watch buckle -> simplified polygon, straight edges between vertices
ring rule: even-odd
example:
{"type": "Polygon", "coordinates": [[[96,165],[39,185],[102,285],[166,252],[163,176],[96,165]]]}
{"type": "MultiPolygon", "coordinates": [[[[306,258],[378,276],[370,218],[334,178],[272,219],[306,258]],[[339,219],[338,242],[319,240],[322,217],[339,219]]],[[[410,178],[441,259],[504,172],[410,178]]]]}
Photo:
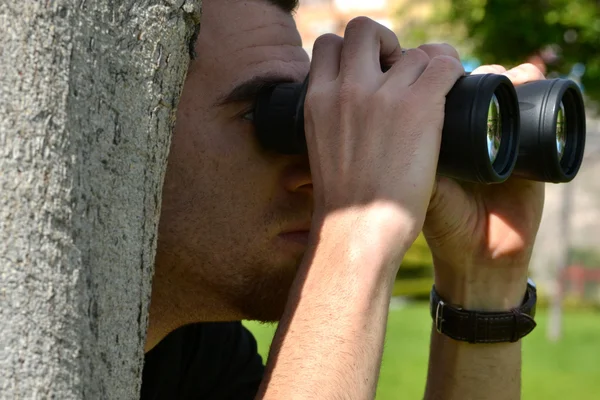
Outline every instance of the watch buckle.
{"type": "Polygon", "coordinates": [[[445,304],[442,300],[440,300],[437,305],[436,309],[435,320],[435,326],[438,333],[442,333],[442,324],[444,320],[443,320],[442,316],[443,308],[445,304]]]}

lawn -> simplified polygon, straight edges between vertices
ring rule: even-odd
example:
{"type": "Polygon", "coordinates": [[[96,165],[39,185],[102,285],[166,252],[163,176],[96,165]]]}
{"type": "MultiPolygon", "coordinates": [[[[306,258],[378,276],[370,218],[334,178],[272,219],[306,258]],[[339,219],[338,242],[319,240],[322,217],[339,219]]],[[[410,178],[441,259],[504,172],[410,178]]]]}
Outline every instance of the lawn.
{"type": "MultiPolygon", "coordinates": [[[[600,313],[589,311],[570,311],[564,315],[564,335],[560,342],[555,344],[548,341],[545,336],[547,319],[546,310],[539,310],[536,318],[538,325],[534,332],[524,339],[523,350],[523,400],[571,400],[591,400],[600,399],[600,313]]],[[[430,327],[427,304],[423,303],[416,303],[390,311],[383,361],[376,400],[405,399],[422,399],[426,373],[430,327]],[[402,321],[412,321],[404,325],[402,321]]],[[[275,327],[246,321],[244,323],[255,335],[258,341],[259,351],[265,361],[275,327]]]]}

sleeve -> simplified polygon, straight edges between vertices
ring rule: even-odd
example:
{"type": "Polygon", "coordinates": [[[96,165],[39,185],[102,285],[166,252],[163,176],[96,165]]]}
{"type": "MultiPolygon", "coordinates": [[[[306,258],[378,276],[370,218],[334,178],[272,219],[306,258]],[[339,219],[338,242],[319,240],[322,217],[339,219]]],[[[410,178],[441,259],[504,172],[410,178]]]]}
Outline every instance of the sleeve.
{"type": "Polygon", "coordinates": [[[226,400],[230,399],[241,400],[249,400],[255,397],[264,374],[263,360],[257,350],[257,343],[252,334],[238,321],[194,324],[182,327],[170,334],[145,356],[141,396],[141,400],[200,400],[226,400]]]}
{"type": "Polygon", "coordinates": [[[264,374],[263,360],[257,350],[257,343],[252,334],[240,322],[215,323],[203,324],[201,335],[195,334],[197,340],[187,340],[191,345],[184,352],[187,357],[182,375],[182,380],[179,392],[183,399],[224,399],[249,400],[255,397],[264,374]]]}

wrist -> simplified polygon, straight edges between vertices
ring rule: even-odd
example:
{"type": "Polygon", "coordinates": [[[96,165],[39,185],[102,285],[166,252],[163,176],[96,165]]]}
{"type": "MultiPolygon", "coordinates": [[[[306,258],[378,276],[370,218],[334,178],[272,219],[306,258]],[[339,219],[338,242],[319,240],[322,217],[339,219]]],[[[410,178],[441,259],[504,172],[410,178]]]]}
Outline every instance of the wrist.
{"type": "Polygon", "coordinates": [[[402,259],[417,237],[419,229],[414,229],[416,225],[412,219],[396,207],[385,205],[372,205],[369,206],[343,209],[328,213],[321,217],[313,218],[313,225],[311,229],[311,245],[314,252],[323,253],[334,253],[347,259],[347,261],[358,260],[380,266],[390,278],[395,279],[402,259]]]}
{"type": "Polygon", "coordinates": [[[521,305],[527,289],[527,266],[519,266],[510,270],[496,266],[492,268],[483,266],[478,268],[470,268],[465,272],[456,274],[457,268],[451,269],[446,266],[436,264],[435,284],[437,292],[448,303],[468,310],[487,311],[507,311],[521,305]],[[449,274],[448,270],[454,272],[449,274]]]}

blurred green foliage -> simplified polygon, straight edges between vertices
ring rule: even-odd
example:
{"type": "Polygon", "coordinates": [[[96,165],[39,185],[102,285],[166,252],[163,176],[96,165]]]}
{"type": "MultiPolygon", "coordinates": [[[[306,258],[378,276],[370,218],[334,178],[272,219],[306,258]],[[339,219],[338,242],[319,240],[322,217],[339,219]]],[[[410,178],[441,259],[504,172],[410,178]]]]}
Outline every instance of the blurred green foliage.
{"type": "MultiPolygon", "coordinates": [[[[600,313],[589,310],[567,310],[564,315],[564,335],[558,343],[550,342],[546,337],[549,311],[540,308],[536,314],[537,328],[523,340],[522,400],[596,400],[600,391],[600,363],[597,358],[600,353],[600,341],[597,336],[600,329],[600,313]]],[[[429,343],[432,324],[427,302],[414,302],[399,308],[392,308],[389,312],[381,371],[379,376],[376,400],[399,399],[422,399],[426,380],[429,351],[429,343]]],[[[265,363],[277,325],[250,321],[242,321],[256,338],[258,350],[265,363]]]]}
{"type": "Polygon", "coordinates": [[[422,233],[421,233],[406,254],[401,265],[401,269],[405,270],[414,269],[419,269],[425,267],[431,268],[433,264],[432,256],[428,245],[422,233]]]}
{"type": "Polygon", "coordinates": [[[574,248],[570,250],[569,258],[570,264],[575,265],[579,265],[588,268],[600,268],[600,251],[594,248],[589,248],[574,248]]]}
{"type": "MultiPolygon", "coordinates": [[[[433,12],[428,18],[410,22],[403,31],[401,39],[412,43],[436,40],[443,40],[456,46],[463,55],[476,57],[482,64],[500,64],[508,68],[525,62],[532,56],[542,56],[546,63],[548,76],[558,75],[568,75],[576,64],[582,64],[585,68],[581,77],[581,82],[588,98],[596,103],[600,102],[600,1],[594,0],[431,0],[433,12]]],[[[401,19],[411,14],[410,6],[404,6],[397,15],[401,19]]]]}
{"type": "Polygon", "coordinates": [[[400,266],[394,288],[393,293],[394,296],[407,296],[417,298],[421,298],[428,297],[433,283],[433,261],[429,247],[422,233],[421,233],[406,254],[400,266]]]}

